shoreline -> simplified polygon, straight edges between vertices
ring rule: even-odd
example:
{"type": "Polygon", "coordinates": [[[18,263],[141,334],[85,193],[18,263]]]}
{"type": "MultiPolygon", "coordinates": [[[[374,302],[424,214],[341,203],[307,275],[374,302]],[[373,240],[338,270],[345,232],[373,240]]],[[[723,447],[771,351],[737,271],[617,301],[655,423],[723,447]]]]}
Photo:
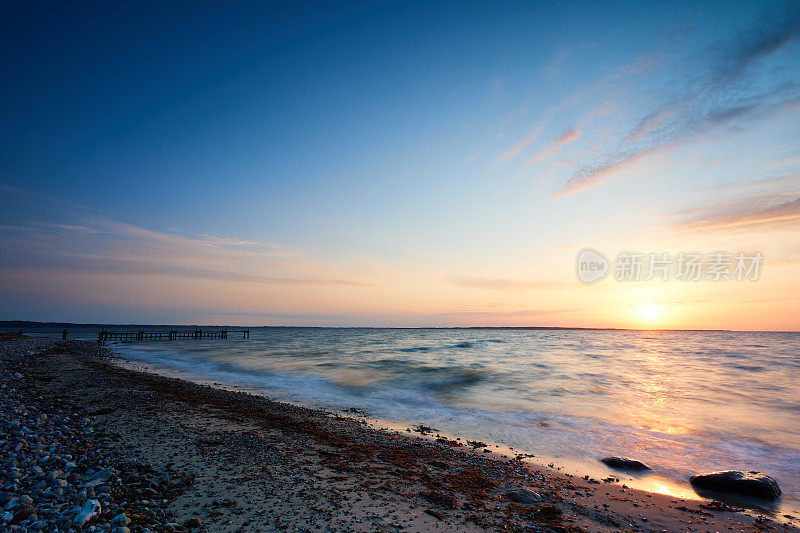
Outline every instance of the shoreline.
{"type": "MultiPolygon", "coordinates": [[[[794,496],[793,485],[783,486],[784,479],[780,479],[785,493],[783,498],[775,501],[763,501],[722,494],[712,495],[697,492],[689,481],[691,475],[736,467],[746,471],[751,463],[746,459],[736,458],[713,465],[684,466],[683,471],[671,471],[650,454],[642,453],[643,457],[636,454],[635,459],[642,459],[654,468],[641,472],[614,469],[598,460],[605,455],[627,455],[626,449],[637,450],[635,443],[618,442],[612,443],[590,456],[576,454],[569,456],[541,453],[548,446],[535,438],[524,444],[501,444],[479,426],[470,427],[437,418],[437,414],[424,410],[404,410],[404,415],[387,419],[387,410],[383,409],[383,417],[372,412],[372,405],[357,398],[345,400],[323,394],[324,399],[312,396],[302,397],[282,389],[252,383],[246,379],[237,381],[237,374],[214,374],[209,375],[163,361],[158,357],[150,359],[147,352],[141,354],[138,345],[130,346],[124,343],[109,343],[108,348],[118,355],[117,363],[126,368],[183,380],[236,392],[243,392],[301,407],[337,413],[364,421],[374,428],[408,434],[408,429],[423,424],[435,427],[434,434],[425,437],[434,440],[439,436],[464,443],[471,439],[488,443],[486,447],[476,451],[488,450],[496,460],[523,454],[522,462],[531,463],[534,468],[581,477],[586,475],[599,480],[618,477],[617,482],[642,491],[661,494],[699,503],[707,503],[718,497],[731,506],[749,509],[751,513],[765,513],[770,516],[784,517],[788,515],[800,516],[800,506],[794,496]]],[[[615,427],[593,429],[583,428],[585,432],[603,434],[615,427]]],[[[778,469],[765,468],[764,472],[782,472],[778,469]]],[[[170,350],[168,342],[163,348],[170,350]]]]}
{"type": "Polygon", "coordinates": [[[261,396],[225,390],[118,366],[110,350],[85,341],[63,341],[37,337],[13,337],[0,340],[3,396],[3,462],[15,461],[13,491],[4,490],[4,507],[16,497],[22,509],[5,510],[0,529],[36,524],[49,531],[67,524],[72,527],[87,501],[96,501],[101,509],[83,525],[111,523],[123,531],[237,530],[476,531],[487,530],[538,531],[698,530],[757,530],[800,531],[797,518],[756,516],[693,500],[632,489],[614,482],[593,482],[499,454],[471,451],[452,438],[435,439],[377,429],[363,420],[328,411],[277,402],[261,396]],[[60,436],[66,427],[81,438],[67,442],[60,436]],[[92,476],[108,471],[108,478],[93,485],[92,476]],[[20,427],[37,434],[32,447],[29,436],[20,427]],[[53,470],[63,473],[48,480],[53,470]],[[37,465],[45,476],[33,472],[37,465]],[[44,414],[50,422],[39,422],[44,414]]]}

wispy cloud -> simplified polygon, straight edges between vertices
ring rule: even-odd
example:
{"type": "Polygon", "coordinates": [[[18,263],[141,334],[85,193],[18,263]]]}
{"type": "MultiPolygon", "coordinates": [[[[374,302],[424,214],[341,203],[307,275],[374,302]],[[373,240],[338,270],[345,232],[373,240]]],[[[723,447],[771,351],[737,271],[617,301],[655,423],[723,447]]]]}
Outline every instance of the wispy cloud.
{"type": "Polygon", "coordinates": [[[704,190],[718,200],[710,204],[683,210],[666,216],[675,229],[682,231],[712,231],[721,229],[730,230],[742,229],[751,230],[779,230],[787,228],[795,230],[800,226],[800,173],[782,175],[722,184],[704,190]]]}
{"type": "Polygon", "coordinates": [[[621,133],[619,140],[602,153],[580,162],[553,196],[563,196],[597,185],[625,171],[643,159],[713,134],[726,134],[739,132],[756,122],[781,112],[796,110],[800,102],[800,83],[795,72],[785,72],[776,76],[759,76],[764,71],[775,67],[766,60],[783,50],[796,55],[797,47],[788,47],[800,40],[800,5],[794,4],[787,12],[768,20],[762,20],[727,42],[719,43],[703,53],[703,67],[692,79],[676,81],[673,85],[678,89],[659,101],[626,132],[621,133]]]}
{"type": "Polygon", "coordinates": [[[743,203],[736,205],[711,206],[706,208],[694,210],[691,214],[679,222],[677,228],[681,230],[700,230],[739,229],[756,230],[788,228],[795,230],[800,227],[800,197],[793,200],[773,205],[762,206],[743,203]]]}
{"type": "Polygon", "coordinates": [[[564,65],[570,57],[572,57],[576,49],[575,47],[571,47],[562,50],[552,57],[545,65],[542,70],[546,77],[552,79],[558,77],[561,73],[564,65]]]}
{"type": "Polygon", "coordinates": [[[550,289],[561,288],[569,285],[569,283],[553,281],[535,281],[514,279],[500,278],[466,277],[455,277],[448,280],[452,284],[459,287],[474,289],[481,289],[503,291],[518,291],[538,289],[550,289]]]}
{"type": "Polygon", "coordinates": [[[752,27],[740,32],[734,39],[727,43],[720,43],[710,81],[716,83],[728,83],[744,75],[746,71],[759,61],[772,55],[790,43],[800,38],[800,8],[797,3],[793,2],[788,10],[777,17],[766,17],[754,23],[752,27]]]}
{"type": "Polygon", "coordinates": [[[278,244],[216,235],[187,235],[156,231],[79,211],[63,222],[38,221],[0,226],[0,253],[4,257],[0,272],[23,272],[30,279],[47,276],[49,272],[138,277],[151,276],[292,286],[321,285],[362,286],[368,284],[359,280],[347,279],[331,270],[315,264],[298,251],[278,244]]]}
{"type": "Polygon", "coordinates": [[[647,115],[641,119],[636,127],[629,135],[625,137],[624,141],[629,142],[638,141],[643,139],[655,129],[665,123],[673,113],[673,110],[659,110],[647,115]]]}
{"type": "Polygon", "coordinates": [[[670,130],[659,136],[653,135],[645,135],[645,142],[629,150],[622,150],[604,157],[601,162],[584,164],[575,171],[553,196],[557,197],[567,195],[601,183],[628,169],[634,164],[644,158],[664,152],[722,128],[746,127],[749,123],[777,113],[794,109],[800,102],[800,94],[792,93],[777,95],[773,92],[753,98],[753,103],[714,108],[699,116],[684,112],[680,120],[669,123],[670,130]]]}
{"type": "Polygon", "coordinates": [[[572,127],[565,130],[553,138],[544,149],[538,152],[528,159],[527,164],[531,165],[541,161],[555,154],[562,148],[579,139],[582,133],[580,129],[572,127]]]}
{"type": "Polygon", "coordinates": [[[774,160],[769,163],[769,168],[780,168],[785,167],[800,168],[800,155],[788,157],[782,159],[774,160]]]}
{"type": "Polygon", "coordinates": [[[505,311],[455,311],[447,313],[443,313],[444,316],[468,317],[479,318],[503,318],[526,317],[539,317],[568,312],[576,311],[576,309],[566,308],[561,308],[557,309],[524,309],[505,311]]]}
{"type": "Polygon", "coordinates": [[[501,161],[506,161],[516,157],[526,148],[540,137],[543,131],[543,126],[537,126],[528,136],[522,139],[509,149],[501,154],[498,159],[501,161]]]}

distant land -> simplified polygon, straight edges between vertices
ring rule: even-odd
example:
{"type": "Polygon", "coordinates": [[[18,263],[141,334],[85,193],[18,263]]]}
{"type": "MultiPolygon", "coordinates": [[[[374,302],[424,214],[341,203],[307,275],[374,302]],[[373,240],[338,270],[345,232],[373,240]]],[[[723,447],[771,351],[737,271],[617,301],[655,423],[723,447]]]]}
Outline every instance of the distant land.
{"type": "Polygon", "coordinates": [[[123,328],[136,327],[182,328],[189,327],[230,327],[292,329],[387,329],[410,330],[425,329],[440,330],[557,330],[602,331],[689,331],[728,332],[734,330],[720,329],[669,329],[647,328],[602,328],[559,326],[459,326],[437,327],[432,326],[410,327],[345,326],[288,326],[274,325],[250,326],[207,324],[155,324],[133,323],[81,323],[59,322],[43,322],[12,320],[10,321],[0,321],[0,329],[18,330],[51,328],[55,329],[86,328],[110,328],[119,327],[123,328]]]}

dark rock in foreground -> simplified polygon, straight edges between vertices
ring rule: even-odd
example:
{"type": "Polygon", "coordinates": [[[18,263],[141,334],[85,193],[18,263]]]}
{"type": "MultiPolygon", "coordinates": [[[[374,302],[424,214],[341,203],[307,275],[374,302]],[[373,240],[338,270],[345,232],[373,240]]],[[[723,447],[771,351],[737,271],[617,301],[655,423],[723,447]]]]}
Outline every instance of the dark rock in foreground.
{"type": "Polygon", "coordinates": [[[760,472],[752,471],[744,472],[731,470],[695,475],[690,478],[690,483],[697,488],[721,492],[734,492],[745,495],[768,499],[777,499],[781,494],[781,490],[777,482],[770,476],[760,472]]]}
{"type": "Polygon", "coordinates": [[[615,456],[602,458],[601,462],[612,468],[636,471],[644,471],[651,470],[651,468],[645,464],[639,461],[615,456]]]}

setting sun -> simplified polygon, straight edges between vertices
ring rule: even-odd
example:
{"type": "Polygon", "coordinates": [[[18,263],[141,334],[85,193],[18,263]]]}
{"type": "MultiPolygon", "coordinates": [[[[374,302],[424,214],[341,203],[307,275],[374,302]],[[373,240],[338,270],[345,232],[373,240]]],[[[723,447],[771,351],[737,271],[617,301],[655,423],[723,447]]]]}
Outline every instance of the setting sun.
{"type": "Polygon", "coordinates": [[[650,323],[657,321],[663,314],[662,310],[659,305],[653,304],[643,304],[636,308],[636,312],[640,319],[645,322],[650,323]]]}

